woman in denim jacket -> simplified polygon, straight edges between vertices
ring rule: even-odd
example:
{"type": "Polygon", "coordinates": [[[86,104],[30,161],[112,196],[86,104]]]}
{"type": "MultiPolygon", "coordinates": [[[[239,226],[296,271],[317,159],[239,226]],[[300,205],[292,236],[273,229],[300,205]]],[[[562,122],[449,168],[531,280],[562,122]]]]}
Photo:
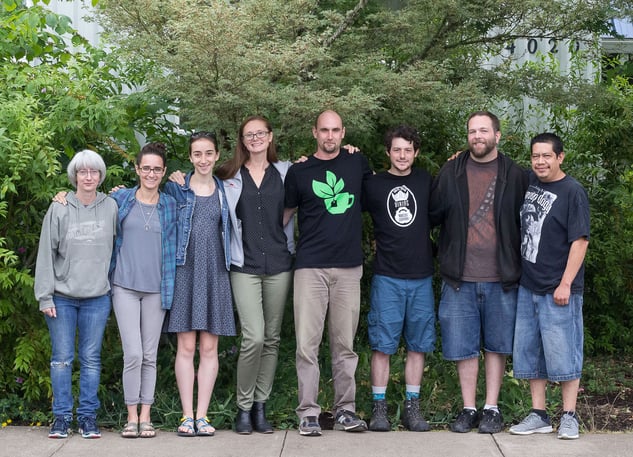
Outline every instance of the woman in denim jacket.
{"type": "Polygon", "coordinates": [[[167,331],[177,333],[177,352],[175,366],[176,377],[184,413],[177,431],[179,436],[212,436],[215,430],[208,421],[207,412],[218,371],[218,336],[231,336],[236,334],[228,272],[231,263],[230,246],[230,222],[228,206],[222,182],[213,175],[213,168],[219,156],[216,138],[211,132],[197,132],[190,137],[189,157],[194,167],[194,171],[186,175],[183,186],[168,181],[164,191],[176,198],[178,215],[178,244],[176,256],[177,263],[174,300],[170,314],[167,331]],[[194,359],[197,343],[199,353],[197,405],[194,416],[193,397],[195,374],[194,359]]]}
{"type": "Polygon", "coordinates": [[[144,146],[136,158],[135,170],[139,178],[139,185],[129,189],[120,189],[110,194],[118,205],[118,225],[111,268],[112,300],[123,348],[124,360],[123,376],[124,400],[128,410],[127,422],[121,433],[124,438],[153,438],[156,433],[150,418],[150,412],[154,399],[157,352],[165,315],[172,305],[174,290],[176,240],[176,205],[173,198],[159,191],[166,164],[165,145],[161,143],[150,143],[144,146]]]}

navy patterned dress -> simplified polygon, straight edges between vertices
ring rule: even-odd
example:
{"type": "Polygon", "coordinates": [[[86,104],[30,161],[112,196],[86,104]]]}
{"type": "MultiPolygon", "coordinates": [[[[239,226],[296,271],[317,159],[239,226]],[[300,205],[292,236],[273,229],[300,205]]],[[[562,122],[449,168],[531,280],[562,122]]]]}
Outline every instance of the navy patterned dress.
{"type": "Polygon", "coordinates": [[[205,331],[215,335],[232,336],[236,333],[229,274],[225,267],[225,258],[221,230],[221,211],[217,188],[213,195],[204,197],[196,196],[189,242],[187,248],[186,261],[184,265],[178,266],[176,272],[174,300],[169,315],[168,332],[205,331]]]}

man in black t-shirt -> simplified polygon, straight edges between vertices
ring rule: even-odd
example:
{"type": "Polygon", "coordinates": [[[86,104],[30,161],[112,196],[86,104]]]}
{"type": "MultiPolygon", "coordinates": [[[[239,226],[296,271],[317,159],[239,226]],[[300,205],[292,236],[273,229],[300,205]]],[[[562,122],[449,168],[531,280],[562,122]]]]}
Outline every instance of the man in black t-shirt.
{"type": "Polygon", "coordinates": [[[418,132],[411,127],[402,125],[388,131],[385,137],[386,153],[390,160],[390,170],[369,177],[363,191],[363,208],[370,212],[373,222],[376,245],[368,322],[369,341],[372,350],[371,371],[373,406],[370,431],[389,431],[391,427],[387,413],[386,390],[389,378],[390,356],[397,351],[401,336],[404,336],[407,353],[405,369],[406,398],[402,413],[402,424],[410,431],[427,431],[431,428],[421,415],[419,407],[419,396],[426,352],[433,352],[436,339],[434,301],[432,286],[433,265],[428,208],[432,181],[431,175],[422,169],[412,168],[415,159],[418,155],[421,141],[418,132]]]}
{"type": "Polygon", "coordinates": [[[584,259],[589,241],[590,220],[588,198],[585,190],[576,180],[566,175],[560,168],[565,156],[561,139],[553,133],[542,133],[531,140],[531,160],[533,172],[521,212],[522,228],[522,273],[518,295],[513,359],[514,377],[521,379],[529,379],[533,410],[522,422],[510,428],[510,433],[520,435],[552,432],[551,421],[546,411],[546,391],[547,381],[559,382],[562,386],[563,412],[558,430],[558,439],[575,439],[579,437],[579,428],[575,410],[583,359],[583,317],[584,259]]]}
{"type": "Polygon", "coordinates": [[[361,245],[362,226],[361,209],[362,181],[372,174],[364,155],[341,153],[341,142],[346,133],[340,117],[335,111],[325,111],[319,115],[313,128],[313,135],[317,142],[317,151],[304,162],[294,164],[288,171],[285,182],[285,196],[286,216],[297,208],[299,236],[297,247],[294,281],[294,314],[297,345],[296,356],[299,404],[296,411],[300,421],[299,434],[306,436],[319,436],[322,432],[317,418],[321,411],[318,400],[320,374],[318,356],[326,318],[328,322],[329,343],[332,361],[332,372],[335,396],[333,406],[335,414],[335,429],[353,432],[367,430],[367,424],[355,415],[355,373],[358,357],[352,349],[360,312],[360,284],[363,256],[361,245]]]}

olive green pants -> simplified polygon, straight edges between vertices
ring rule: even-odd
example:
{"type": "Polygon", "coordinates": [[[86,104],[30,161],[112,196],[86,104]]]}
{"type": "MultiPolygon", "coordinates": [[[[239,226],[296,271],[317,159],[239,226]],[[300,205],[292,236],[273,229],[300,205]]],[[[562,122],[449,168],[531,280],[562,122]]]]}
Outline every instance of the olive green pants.
{"type": "Polygon", "coordinates": [[[231,272],[231,286],[240,321],[242,338],[237,366],[237,405],[241,410],[250,411],[253,402],[266,402],[272,389],[277,363],[281,329],[287,297],[293,274],[289,271],[270,276],[231,272]]]}

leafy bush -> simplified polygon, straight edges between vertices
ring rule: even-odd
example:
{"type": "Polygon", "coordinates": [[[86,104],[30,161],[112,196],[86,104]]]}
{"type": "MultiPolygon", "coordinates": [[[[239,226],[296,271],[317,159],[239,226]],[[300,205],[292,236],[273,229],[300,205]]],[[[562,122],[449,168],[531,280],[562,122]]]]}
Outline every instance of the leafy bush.
{"type": "MultiPolygon", "coordinates": [[[[368,72],[357,72],[358,60],[337,69],[326,68],[328,60],[320,56],[308,70],[351,89],[345,98],[325,91],[326,81],[309,77],[290,92],[276,80],[275,85],[235,85],[244,96],[231,96],[222,88],[210,102],[218,112],[227,113],[224,119],[209,122],[208,97],[215,92],[171,78],[169,86],[193,87],[188,125],[206,129],[220,124],[223,151],[230,151],[234,127],[244,114],[244,100],[277,113],[279,124],[280,149],[287,158],[311,142],[306,114],[338,99],[346,106],[345,120],[358,128],[349,137],[365,150],[374,168],[381,169],[386,165],[379,132],[400,121],[416,125],[424,135],[420,165],[435,173],[448,155],[465,143],[464,120],[467,111],[498,100],[504,86],[506,96],[529,94],[536,102],[527,109],[563,136],[568,154],[563,168],[585,185],[591,198],[592,236],[586,264],[585,318],[587,354],[632,352],[633,344],[633,185],[633,136],[633,92],[629,76],[610,71],[606,82],[593,87],[559,79],[553,70],[535,64],[502,78],[473,71],[472,54],[456,52],[454,61],[433,66],[394,55],[398,70],[387,74],[383,65],[368,72]],[[374,95],[386,84],[390,91],[384,109],[374,95]],[[355,92],[369,80],[370,95],[355,92]],[[296,106],[305,102],[307,107],[297,112],[296,106]],[[411,104],[412,92],[420,98],[411,104]]],[[[0,125],[0,346],[0,422],[44,423],[51,396],[49,373],[50,347],[47,328],[33,296],[33,270],[41,221],[55,191],[69,188],[63,171],[74,151],[88,147],[98,150],[110,166],[104,190],[121,183],[129,185],[135,180],[130,164],[139,145],[139,131],[151,140],[164,141],[170,149],[169,169],[188,169],[186,141],[168,120],[176,101],[165,99],[150,90],[127,93],[144,86],[146,76],[156,74],[154,63],[128,56],[124,62],[118,50],[108,53],[93,48],[71,28],[69,20],[35,6],[27,9],[23,2],[4,0],[0,9],[0,125]]],[[[281,428],[296,427],[297,382],[294,361],[295,344],[291,302],[287,305],[275,385],[268,407],[272,423],[281,428]]],[[[454,363],[443,361],[438,351],[428,356],[422,389],[423,408],[433,424],[446,424],[459,408],[460,391],[454,363]]],[[[104,339],[100,422],[115,427],[126,421],[121,382],[122,352],[116,322],[111,316],[104,339]]],[[[175,341],[166,335],[160,344],[154,421],[161,427],[173,430],[181,414],[174,373],[175,341]]],[[[220,370],[209,412],[216,427],[229,427],[237,411],[234,399],[237,338],[220,339],[220,370]]],[[[364,231],[365,273],[363,278],[361,320],[356,341],[359,363],[356,377],[358,409],[365,418],[371,414],[370,361],[364,317],[367,311],[372,249],[372,230],[364,231]]],[[[527,139],[535,132],[527,131],[522,112],[508,110],[499,116],[504,119],[502,150],[527,165],[527,139]]],[[[507,371],[500,401],[505,413],[519,419],[529,410],[527,384],[513,379],[507,371]]],[[[392,357],[392,374],[389,389],[390,412],[395,425],[403,398],[405,352],[401,350],[392,357]]],[[[323,368],[319,402],[328,409],[333,398],[328,347],[324,341],[321,360],[323,368]]],[[[243,58],[249,67],[256,56],[268,65],[271,54],[258,48],[243,58]]],[[[557,407],[561,394],[555,385],[548,393],[553,408],[557,407]]],[[[291,78],[284,72],[275,73],[287,63],[280,58],[270,78],[291,78]]],[[[342,58],[349,53],[344,45],[335,51],[342,58]]],[[[407,13],[415,18],[425,10],[415,8],[407,13]]],[[[254,15],[239,16],[242,25],[254,15]]],[[[199,52],[193,47],[194,61],[199,62],[199,52]]],[[[378,24],[381,15],[369,17],[378,24]]]]}
{"type": "MultiPolygon", "coordinates": [[[[165,105],[146,93],[127,97],[123,91],[124,86],[132,87],[140,81],[123,77],[128,72],[115,53],[108,54],[93,48],[71,28],[69,19],[49,12],[36,5],[27,9],[22,2],[5,0],[0,7],[0,79],[4,82],[0,88],[0,345],[4,348],[0,353],[0,392],[11,404],[16,395],[29,405],[39,405],[51,397],[49,373],[50,346],[47,327],[33,295],[33,271],[42,219],[53,195],[59,190],[69,188],[68,180],[62,171],[75,151],[86,148],[96,149],[111,166],[105,188],[130,176],[125,167],[130,159],[129,151],[138,150],[137,131],[158,135],[175,148],[182,148],[182,140],[174,140],[173,126],[165,119],[165,105]]],[[[112,347],[120,346],[119,342],[109,337],[112,347]]]]}

